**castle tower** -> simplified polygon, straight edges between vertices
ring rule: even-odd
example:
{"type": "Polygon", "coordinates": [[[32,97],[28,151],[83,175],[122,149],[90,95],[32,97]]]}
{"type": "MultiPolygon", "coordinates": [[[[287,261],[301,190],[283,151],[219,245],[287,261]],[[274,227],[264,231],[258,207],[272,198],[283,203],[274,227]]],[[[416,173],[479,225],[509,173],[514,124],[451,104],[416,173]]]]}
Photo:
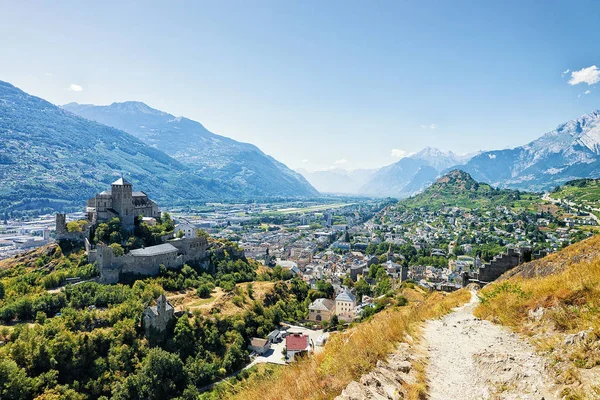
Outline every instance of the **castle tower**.
{"type": "Polygon", "coordinates": [[[166,304],[167,302],[166,298],[164,294],[162,294],[157,300],[157,310],[159,315],[165,312],[166,310],[166,304]]]}
{"type": "Polygon", "coordinates": [[[62,213],[57,213],[55,219],[55,229],[57,238],[61,235],[65,234],[67,233],[66,222],[66,214],[62,213]]]}
{"type": "Polygon", "coordinates": [[[123,178],[121,178],[111,184],[112,203],[112,207],[119,215],[123,229],[130,232],[134,231],[134,214],[132,194],[132,184],[128,182],[123,178]]]}

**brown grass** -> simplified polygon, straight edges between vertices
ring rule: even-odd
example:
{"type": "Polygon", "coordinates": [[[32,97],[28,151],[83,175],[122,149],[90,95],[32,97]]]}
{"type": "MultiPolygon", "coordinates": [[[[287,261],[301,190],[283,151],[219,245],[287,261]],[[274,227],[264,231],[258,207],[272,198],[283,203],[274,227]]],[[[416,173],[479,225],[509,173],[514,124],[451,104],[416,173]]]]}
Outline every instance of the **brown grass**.
{"type": "Polygon", "coordinates": [[[585,393],[593,389],[588,385],[595,383],[582,378],[580,371],[600,368],[600,319],[600,273],[599,236],[571,246],[558,253],[552,255],[534,265],[535,271],[525,271],[507,280],[490,285],[479,292],[482,301],[475,311],[476,316],[502,324],[529,336],[540,351],[547,355],[555,372],[556,381],[564,385],[563,396],[569,399],[589,398],[581,395],[582,386],[585,393]],[[586,331],[587,339],[571,344],[565,344],[565,335],[586,331]],[[539,320],[529,317],[529,312],[543,308],[543,314],[539,320]]]}
{"type": "MultiPolygon", "coordinates": [[[[250,379],[246,385],[228,398],[251,400],[310,399],[331,399],[342,392],[347,384],[373,369],[377,361],[384,359],[405,336],[416,332],[421,321],[442,316],[453,308],[468,301],[470,297],[469,292],[462,290],[448,295],[437,292],[428,295],[423,302],[415,302],[405,307],[395,307],[387,309],[376,315],[370,320],[344,332],[332,335],[323,352],[301,360],[285,368],[278,369],[267,379],[250,379]]],[[[425,388],[418,384],[408,389],[414,399],[421,398],[425,388]]]]}

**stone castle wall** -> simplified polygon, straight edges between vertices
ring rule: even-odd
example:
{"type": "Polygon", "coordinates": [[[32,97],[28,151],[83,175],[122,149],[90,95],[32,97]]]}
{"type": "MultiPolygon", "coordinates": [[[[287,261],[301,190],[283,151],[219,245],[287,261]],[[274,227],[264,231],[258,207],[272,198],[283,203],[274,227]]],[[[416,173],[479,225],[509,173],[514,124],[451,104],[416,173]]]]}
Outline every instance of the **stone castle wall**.
{"type": "Polygon", "coordinates": [[[57,213],[55,217],[55,238],[58,242],[63,240],[75,242],[82,243],[89,237],[90,232],[90,228],[87,229],[81,232],[68,232],[67,227],[66,218],[66,214],[61,213],[57,213]]]}
{"type": "Polygon", "coordinates": [[[205,238],[183,238],[168,242],[177,248],[177,252],[147,256],[134,255],[130,253],[120,256],[115,256],[113,250],[107,245],[99,244],[96,249],[95,257],[100,275],[100,283],[113,284],[118,282],[125,276],[153,276],[158,275],[161,264],[168,269],[179,269],[186,263],[198,266],[204,267],[208,266],[208,259],[207,250],[208,244],[205,238]]]}

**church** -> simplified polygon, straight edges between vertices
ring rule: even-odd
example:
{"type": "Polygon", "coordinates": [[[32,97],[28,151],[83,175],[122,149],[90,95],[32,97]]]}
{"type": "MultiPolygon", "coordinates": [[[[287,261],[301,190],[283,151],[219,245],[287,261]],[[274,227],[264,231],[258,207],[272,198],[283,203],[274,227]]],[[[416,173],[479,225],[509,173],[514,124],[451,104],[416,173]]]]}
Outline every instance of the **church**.
{"type": "Polygon", "coordinates": [[[149,198],[147,194],[143,192],[133,192],[131,183],[121,178],[111,184],[111,189],[100,193],[88,200],[86,210],[90,223],[94,226],[102,222],[107,222],[116,216],[120,219],[123,229],[129,232],[133,232],[135,217],[141,216],[159,219],[161,214],[157,204],[149,198]]]}

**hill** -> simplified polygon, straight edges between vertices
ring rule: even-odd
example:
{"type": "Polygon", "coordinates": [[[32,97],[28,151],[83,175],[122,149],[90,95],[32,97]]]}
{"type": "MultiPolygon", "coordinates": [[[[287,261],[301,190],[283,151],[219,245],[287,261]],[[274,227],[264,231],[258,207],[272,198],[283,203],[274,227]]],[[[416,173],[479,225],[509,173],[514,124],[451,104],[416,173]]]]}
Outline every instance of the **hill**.
{"type": "Polygon", "coordinates": [[[37,97],[32,96],[5,82],[0,81],[0,209],[38,209],[46,207],[57,209],[69,204],[79,204],[95,193],[103,190],[122,173],[139,187],[147,190],[152,189],[152,195],[156,200],[203,199],[213,199],[232,195],[233,191],[226,186],[219,186],[210,180],[190,173],[189,169],[179,161],[124,132],[77,116],[37,97]]]}
{"type": "Polygon", "coordinates": [[[533,191],[549,190],[558,185],[577,178],[600,178],[600,111],[597,110],[560,125],[554,130],[523,146],[508,149],[483,152],[473,158],[463,165],[455,167],[470,173],[476,180],[488,182],[494,186],[522,189],[533,191]]]}
{"type": "Polygon", "coordinates": [[[563,203],[588,213],[592,213],[598,217],[600,217],[600,210],[599,206],[600,196],[600,179],[580,179],[576,180],[570,181],[561,186],[557,187],[551,192],[549,194],[549,198],[563,203]]]}
{"type": "Polygon", "coordinates": [[[600,393],[600,345],[598,339],[600,335],[600,272],[600,236],[595,236],[542,259],[521,265],[503,276],[499,281],[484,288],[480,293],[481,304],[476,310],[476,315],[507,326],[516,331],[529,336],[530,340],[549,361],[549,369],[559,384],[563,386],[561,393],[562,398],[571,399],[595,399],[600,393]]]}
{"type": "Polygon", "coordinates": [[[440,172],[458,164],[465,162],[470,156],[460,156],[450,152],[444,152],[435,148],[428,147],[413,155],[406,157],[391,165],[382,168],[374,174],[372,178],[360,188],[359,192],[366,195],[381,196],[388,196],[400,198],[407,197],[423,189],[429,184],[433,182],[440,172]]]}
{"type": "Polygon", "coordinates": [[[443,207],[477,208],[500,205],[504,205],[508,206],[516,202],[527,202],[539,199],[539,195],[528,194],[524,197],[522,192],[513,190],[499,189],[495,189],[488,184],[475,181],[470,174],[460,170],[453,170],[438,179],[431,185],[422,192],[409,198],[401,200],[398,204],[409,208],[416,208],[425,207],[431,209],[443,207]]]}
{"type": "Polygon", "coordinates": [[[231,186],[236,196],[262,197],[267,196],[310,196],[319,194],[306,180],[303,176],[291,170],[285,165],[264,153],[256,146],[212,133],[200,123],[184,117],[178,117],[162,111],[154,109],[143,103],[134,101],[130,101],[104,106],[70,103],[62,108],[82,117],[125,131],[143,142],[167,154],[188,167],[196,176],[211,180],[214,184],[231,186]]]}

